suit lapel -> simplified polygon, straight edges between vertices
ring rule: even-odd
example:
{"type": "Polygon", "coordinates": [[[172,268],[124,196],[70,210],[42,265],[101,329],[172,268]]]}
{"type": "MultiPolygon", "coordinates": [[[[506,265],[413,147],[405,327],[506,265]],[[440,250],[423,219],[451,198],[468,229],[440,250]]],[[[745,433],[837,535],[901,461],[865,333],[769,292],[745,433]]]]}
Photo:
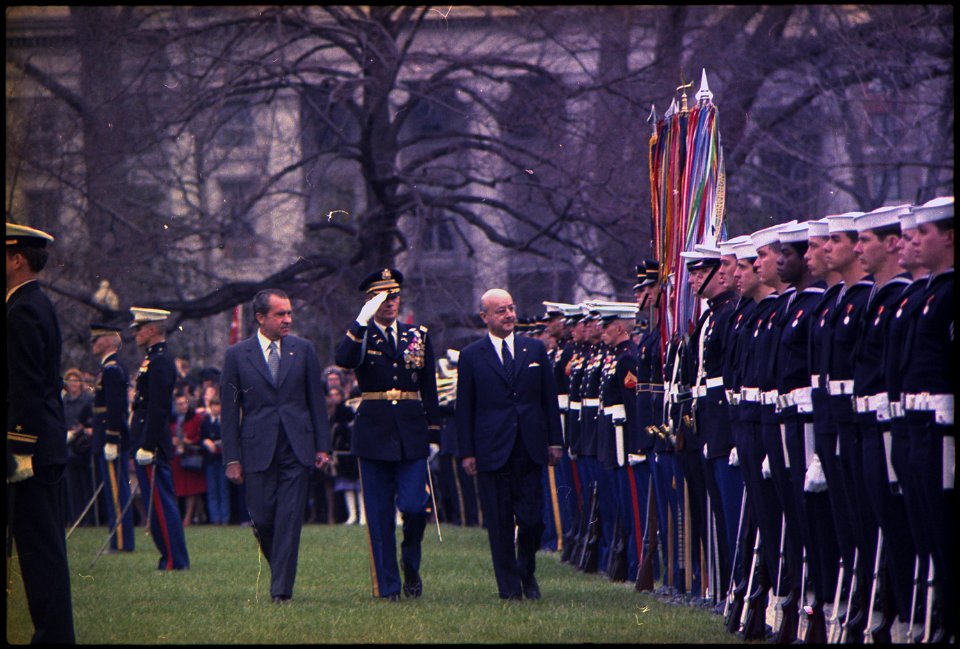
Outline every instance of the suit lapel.
{"type": "Polygon", "coordinates": [[[249,361],[253,366],[263,377],[268,384],[273,386],[273,380],[265,359],[256,334],[248,340],[246,351],[246,355],[249,361]]]}

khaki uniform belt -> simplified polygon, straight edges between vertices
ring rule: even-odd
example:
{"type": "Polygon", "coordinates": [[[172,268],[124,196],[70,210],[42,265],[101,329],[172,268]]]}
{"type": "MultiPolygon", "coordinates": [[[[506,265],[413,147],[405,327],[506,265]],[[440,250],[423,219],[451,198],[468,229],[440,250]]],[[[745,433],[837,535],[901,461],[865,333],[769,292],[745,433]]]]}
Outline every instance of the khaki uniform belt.
{"type": "Polygon", "coordinates": [[[407,400],[420,401],[420,396],[419,392],[407,391],[402,391],[398,389],[393,389],[382,392],[362,392],[362,400],[387,400],[392,401],[407,400]]]}

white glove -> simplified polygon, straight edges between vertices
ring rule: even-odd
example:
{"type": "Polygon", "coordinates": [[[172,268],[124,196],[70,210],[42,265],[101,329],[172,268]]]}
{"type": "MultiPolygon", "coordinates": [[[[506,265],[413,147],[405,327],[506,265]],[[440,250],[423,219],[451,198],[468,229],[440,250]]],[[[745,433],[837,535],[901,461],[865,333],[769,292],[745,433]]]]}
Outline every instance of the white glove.
{"type": "Polygon", "coordinates": [[[146,466],[151,464],[154,462],[155,454],[142,448],[141,448],[136,451],[135,459],[138,464],[142,466],[146,466]]]}
{"type": "Polygon", "coordinates": [[[828,487],[824,473],[818,455],[814,454],[805,474],[804,491],[810,493],[817,493],[826,491],[828,487]]]}
{"type": "Polygon", "coordinates": [[[117,458],[118,454],[118,444],[107,443],[104,447],[104,457],[106,461],[111,462],[117,458]]]}
{"type": "Polygon", "coordinates": [[[736,447],[731,450],[728,461],[728,465],[736,467],[740,465],[736,447]]]}
{"type": "Polygon", "coordinates": [[[433,460],[438,454],[440,449],[439,445],[434,443],[429,443],[429,452],[428,463],[433,461],[433,460]]]}
{"type": "Polygon", "coordinates": [[[22,481],[33,476],[34,472],[32,462],[32,455],[22,455],[14,454],[14,458],[16,462],[16,468],[14,474],[7,479],[7,483],[14,483],[22,481]]]}
{"type": "Polygon", "coordinates": [[[388,297],[388,292],[385,291],[378,293],[371,299],[365,303],[355,321],[361,326],[367,326],[370,320],[379,308],[388,297]]]}
{"type": "Polygon", "coordinates": [[[761,466],[762,474],[763,479],[771,479],[772,475],[768,456],[765,456],[761,466]]]}
{"type": "Polygon", "coordinates": [[[629,465],[633,466],[641,463],[647,461],[647,455],[640,453],[636,454],[628,454],[627,458],[629,465]]]}

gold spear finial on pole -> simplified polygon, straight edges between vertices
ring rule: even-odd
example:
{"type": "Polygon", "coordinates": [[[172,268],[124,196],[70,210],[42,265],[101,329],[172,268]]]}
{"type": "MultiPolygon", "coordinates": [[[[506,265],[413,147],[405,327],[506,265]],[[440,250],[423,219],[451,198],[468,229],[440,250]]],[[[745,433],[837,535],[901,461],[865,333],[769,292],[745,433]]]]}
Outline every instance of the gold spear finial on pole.
{"type": "Polygon", "coordinates": [[[684,83],[682,68],[680,74],[681,85],[678,86],[676,90],[682,92],[680,110],[681,114],[686,114],[689,112],[688,107],[688,103],[686,91],[688,89],[692,89],[693,83],[692,81],[684,83]]]}

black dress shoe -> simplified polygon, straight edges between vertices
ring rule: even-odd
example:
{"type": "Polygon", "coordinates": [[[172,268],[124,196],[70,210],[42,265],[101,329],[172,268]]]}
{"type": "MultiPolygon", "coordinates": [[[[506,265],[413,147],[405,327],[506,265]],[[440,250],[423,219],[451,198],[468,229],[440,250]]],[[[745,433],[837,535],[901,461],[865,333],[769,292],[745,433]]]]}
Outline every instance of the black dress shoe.
{"type": "Polygon", "coordinates": [[[416,571],[408,570],[404,565],[403,569],[404,579],[402,588],[404,593],[407,597],[416,598],[421,597],[423,590],[422,580],[416,571]]]}
{"type": "Polygon", "coordinates": [[[541,596],[539,587],[535,577],[530,577],[530,580],[522,580],[522,589],[523,595],[526,599],[535,600],[539,600],[541,596]]]}
{"type": "Polygon", "coordinates": [[[287,596],[274,596],[271,601],[275,604],[286,604],[291,602],[291,597],[287,596]]]}

